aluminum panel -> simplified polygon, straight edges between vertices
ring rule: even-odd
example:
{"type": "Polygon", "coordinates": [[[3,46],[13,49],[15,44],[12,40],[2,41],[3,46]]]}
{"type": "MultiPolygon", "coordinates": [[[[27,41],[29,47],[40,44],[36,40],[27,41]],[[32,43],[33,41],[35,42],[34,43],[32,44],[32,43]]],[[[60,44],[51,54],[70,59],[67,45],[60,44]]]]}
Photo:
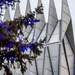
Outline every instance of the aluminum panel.
{"type": "Polygon", "coordinates": [[[30,72],[30,75],[36,75],[36,73],[32,72],[30,72]]]}
{"type": "Polygon", "coordinates": [[[65,45],[66,49],[66,52],[68,56],[70,55],[74,55],[73,54],[72,50],[69,44],[67,44],[65,45]]]}
{"type": "Polygon", "coordinates": [[[53,27],[50,25],[48,25],[48,34],[51,34],[54,28],[55,27],[53,27]]]}
{"type": "Polygon", "coordinates": [[[54,75],[58,75],[58,72],[54,72],[54,75]]]}
{"type": "Polygon", "coordinates": [[[37,23],[36,26],[38,28],[42,30],[42,29],[45,24],[46,23],[40,20],[41,21],[37,23]]]}
{"type": "Polygon", "coordinates": [[[64,22],[62,22],[62,31],[66,32],[66,30],[68,26],[69,25],[64,22]]]}
{"type": "Polygon", "coordinates": [[[58,34],[59,34],[59,27],[56,27],[54,31],[53,35],[58,34]]]}
{"type": "Polygon", "coordinates": [[[70,68],[70,75],[74,75],[74,67],[72,68],[70,68]]]}
{"type": "Polygon", "coordinates": [[[74,56],[67,56],[69,65],[70,68],[73,68],[74,66],[74,56]]]}
{"type": "Polygon", "coordinates": [[[55,9],[55,7],[54,0],[50,0],[50,6],[55,9]]]}

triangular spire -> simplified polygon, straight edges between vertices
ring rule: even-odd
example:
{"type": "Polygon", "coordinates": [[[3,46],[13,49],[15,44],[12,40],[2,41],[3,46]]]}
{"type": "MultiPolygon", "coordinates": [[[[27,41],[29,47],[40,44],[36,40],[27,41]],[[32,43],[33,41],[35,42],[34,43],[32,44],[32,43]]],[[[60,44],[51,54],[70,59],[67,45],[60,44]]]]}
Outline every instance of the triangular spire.
{"type": "MultiPolygon", "coordinates": [[[[37,14],[36,17],[36,19],[39,19],[41,21],[37,23],[36,26],[35,31],[35,35],[36,37],[40,36],[40,34],[45,24],[45,19],[44,14],[37,14]]],[[[41,0],[38,0],[38,5],[39,7],[42,3],[41,0]]]]}
{"type": "Polygon", "coordinates": [[[6,20],[10,21],[10,12],[8,7],[5,11],[5,13],[3,21],[7,21],[6,20]]]}
{"type": "Polygon", "coordinates": [[[73,50],[74,50],[74,38],[73,39],[72,22],[71,22],[71,15],[70,14],[68,3],[67,0],[62,0],[62,17],[61,17],[61,40],[62,40],[62,45],[61,45],[60,59],[61,59],[61,62],[60,63],[61,63],[60,65],[62,66],[60,66],[60,75],[66,74],[65,75],[70,75],[70,74],[73,74],[74,75],[73,72],[74,69],[72,67],[74,67],[74,65],[73,65],[74,63],[73,63],[74,62],[74,55],[73,54],[74,54],[74,51],[73,50]],[[66,61],[65,61],[66,58],[66,61]],[[64,70],[64,73],[63,73],[64,70]],[[64,52],[62,53],[62,52],[64,52]],[[63,49],[62,49],[63,48],[63,49]],[[64,61],[64,62],[63,61],[64,61]],[[66,63],[65,63],[66,62],[66,63]]]}
{"type": "Polygon", "coordinates": [[[25,15],[31,11],[31,9],[30,0],[27,0],[27,3],[25,15]]]}
{"type": "MultiPolygon", "coordinates": [[[[32,28],[29,26],[28,25],[27,29],[23,28],[25,38],[26,37],[27,37],[30,32],[32,28]]],[[[26,11],[25,15],[31,11],[31,9],[30,0],[27,0],[26,11]]]]}
{"type": "Polygon", "coordinates": [[[48,35],[47,33],[48,37],[47,35],[47,40],[48,42],[49,38],[51,35],[56,25],[58,20],[56,10],[54,2],[54,0],[50,0],[49,11],[48,26],[48,33],[47,31],[48,35]]]}
{"type": "Polygon", "coordinates": [[[68,26],[69,26],[69,23],[71,19],[71,17],[68,4],[67,0],[63,0],[62,3],[62,40],[63,38],[68,26]]]}
{"type": "Polygon", "coordinates": [[[69,8],[68,4],[68,0],[62,0],[62,11],[69,15],[71,17],[69,8]]]}
{"type": "Polygon", "coordinates": [[[20,7],[19,3],[17,3],[15,13],[14,18],[16,18],[20,17],[21,13],[20,12],[20,7]]]}

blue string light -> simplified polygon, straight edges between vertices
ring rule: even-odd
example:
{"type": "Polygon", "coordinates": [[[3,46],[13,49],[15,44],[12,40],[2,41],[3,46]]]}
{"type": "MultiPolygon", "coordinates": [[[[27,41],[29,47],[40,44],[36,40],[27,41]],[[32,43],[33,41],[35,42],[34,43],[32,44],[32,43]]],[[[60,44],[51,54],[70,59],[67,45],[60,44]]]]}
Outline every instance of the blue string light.
{"type": "Polygon", "coordinates": [[[4,22],[2,22],[1,21],[0,26],[3,26],[4,24],[4,22]]]}
{"type": "Polygon", "coordinates": [[[39,20],[35,19],[34,21],[35,23],[39,22],[39,20]]]}
{"type": "Polygon", "coordinates": [[[3,4],[2,0],[1,2],[0,0],[0,6],[4,5],[3,4]]]}
{"type": "Polygon", "coordinates": [[[14,7],[15,9],[15,3],[17,2],[21,2],[18,0],[14,1],[16,0],[0,0],[0,16],[3,16],[2,11],[3,13],[3,9],[7,9],[10,5],[13,11],[14,7]]]}
{"type": "Polygon", "coordinates": [[[12,0],[11,0],[7,0],[5,1],[12,2],[12,0]]]}
{"type": "Polygon", "coordinates": [[[7,27],[4,25],[3,27],[6,29],[7,27]]]}
{"type": "Polygon", "coordinates": [[[6,57],[3,57],[4,62],[6,59],[6,57]]]}
{"type": "Polygon", "coordinates": [[[6,31],[6,34],[9,34],[9,31],[6,31]]]}
{"type": "MultiPolygon", "coordinates": [[[[7,3],[8,5],[12,5],[13,4],[12,0],[4,0],[6,4],[7,3]]],[[[0,6],[3,6],[3,0],[0,0],[0,6]]]]}
{"type": "Polygon", "coordinates": [[[28,20],[28,25],[32,25],[32,21],[28,20]]]}
{"type": "Polygon", "coordinates": [[[20,41],[23,42],[24,42],[24,38],[20,38],[20,41]]]}
{"type": "Polygon", "coordinates": [[[32,39],[36,40],[38,38],[34,36],[34,38],[32,39]]]}
{"type": "Polygon", "coordinates": [[[6,34],[10,34],[9,33],[11,29],[11,27],[9,25],[6,32],[6,34]]]}
{"type": "Polygon", "coordinates": [[[7,46],[9,47],[14,45],[11,41],[10,44],[9,42],[7,46]]]}
{"type": "Polygon", "coordinates": [[[22,52],[25,52],[26,48],[27,47],[22,47],[22,52]]]}
{"type": "Polygon", "coordinates": [[[10,60],[15,61],[13,60],[15,59],[13,55],[11,58],[10,56],[10,60]]]}
{"type": "Polygon", "coordinates": [[[8,6],[10,5],[14,5],[13,4],[12,0],[8,0],[8,6]]]}
{"type": "Polygon", "coordinates": [[[32,45],[29,46],[30,50],[34,50],[34,46],[32,45]]]}
{"type": "Polygon", "coordinates": [[[11,29],[11,27],[9,25],[7,29],[9,32],[11,29]]]}
{"type": "Polygon", "coordinates": [[[2,40],[3,35],[0,33],[0,40],[2,40]]]}
{"type": "Polygon", "coordinates": [[[6,50],[10,49],[8,48],[10,47],[6,47],[6,50]]]}

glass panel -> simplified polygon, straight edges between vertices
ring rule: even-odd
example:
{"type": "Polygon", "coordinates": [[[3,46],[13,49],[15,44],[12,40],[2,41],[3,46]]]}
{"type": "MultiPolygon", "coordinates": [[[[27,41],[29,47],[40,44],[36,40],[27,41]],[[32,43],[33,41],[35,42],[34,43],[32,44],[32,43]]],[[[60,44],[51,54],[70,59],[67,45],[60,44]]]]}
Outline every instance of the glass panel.
{"type": "Polygon", "coordinates": [[[65,33],[68,26],[68,24],[63,21],[62,24],[62,29],[65,33]]]}

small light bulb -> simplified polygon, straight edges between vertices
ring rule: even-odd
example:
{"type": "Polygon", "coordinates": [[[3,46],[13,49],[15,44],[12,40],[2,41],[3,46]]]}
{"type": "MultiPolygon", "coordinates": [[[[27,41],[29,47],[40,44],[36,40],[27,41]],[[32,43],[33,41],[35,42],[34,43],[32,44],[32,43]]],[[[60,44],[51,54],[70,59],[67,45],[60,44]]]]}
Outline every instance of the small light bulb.
{"type": "Polygon", "coordinates": [[[34,36],[35,41],[36,39],[38,38],[34,36]]]}
{"type": "Polygon", "coordinates": [[[3,57],[4,62],[6,59],[6,57],[3,57]]]}

